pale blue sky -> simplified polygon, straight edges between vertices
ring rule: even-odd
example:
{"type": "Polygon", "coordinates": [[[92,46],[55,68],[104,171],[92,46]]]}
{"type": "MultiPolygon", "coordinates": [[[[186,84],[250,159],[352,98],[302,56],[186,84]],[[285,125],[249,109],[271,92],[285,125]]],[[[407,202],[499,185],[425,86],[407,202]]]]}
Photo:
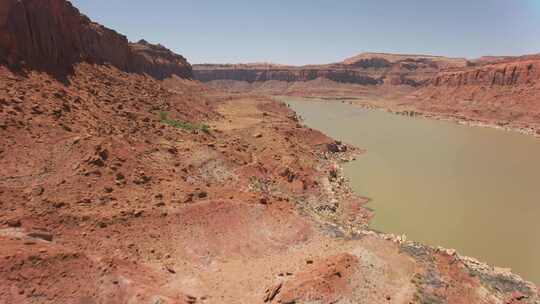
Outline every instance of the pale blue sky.
{"type": "Polygon", "coordinates": [[[516,55],[530,53],[540,53],[540,0],[418,0],[414,1],[396,0],[288,0],[155,0],[73,0],[73,4],[95,21],[126,35],[132,42],[142,38],[154,43],[161,43],[176,52],[186,56],[191,63],[271,62],[289,64],[327,63],[340,61],[345,58],[365,51],[430,54],[474,58],[483,55],[516,55]]]}

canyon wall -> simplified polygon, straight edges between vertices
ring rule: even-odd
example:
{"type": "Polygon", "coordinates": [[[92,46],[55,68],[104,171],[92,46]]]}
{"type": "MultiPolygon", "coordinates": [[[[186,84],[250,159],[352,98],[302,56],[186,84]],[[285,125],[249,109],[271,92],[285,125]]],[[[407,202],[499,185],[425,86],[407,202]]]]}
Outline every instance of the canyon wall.
{"type": "Polygon", "coordinates": [[[183,77],[191,77],[191,67],[184,57],[178,55],[163,47],[149,44],[144,41],[137,43],[129,43],[126,37],[112,30],[93,22],[81,13],[67,1],[59,0],[3,0],[0,4],[0,60],[11,66],[23,66],[55,72],[63,72],[70,69],[73,64],[83,61],[94,63],[107,63],[125,71],[148,74],[154,77],[161,78],[176,75],[183,77]]]}
{"type": "Polygon", "coordinates": [[[540,55],[528,55],[519,57],[481,58],[464,69],[450,69],[442,71],[408,97],[408,104],[418,110],[439,114],[447,114],[463,119],[472,119],[503,126],[508,125],[518,128],[534,130],[532,132],[540,133],[540,55]]]}
{"type": "Polygon", "coordinates": [[[423,84],[442,69],[449,66],[456,67],[464,67],[467,63],[465,59],[418,55],[398,55],[379,53],[364,53],[339,63],[324,65],[310,65],[297,67],[267,64],[206,64],[194,65],[194,77],[203,82],[208,82],[216,80],[228,80],[245,81],[249,83],[272,80],[289,82],[308,81],[323,78],[337,82],[364,85],[405,85],[417,87],[423,84]]]}
{"type": "Polygon", "coordinates": [[[216,80],[230,80],[245,81],[250,83],[264,81],[269,81],[273,80],[290,82],[303,81],[308,81],[320,78],[325,78],[333,80],[337,82],[352,83],[364,85],[373,85],[380,84],[384,81],[379,72],[373,73],[368,73],[361,71],[346,69],[340,66],[335,66],[305,67],[301,68],[291,67],[280,67],[278,66],[266,68],[262,68],[246,66],[241,67],[234,65],[216,67],[212,65],[199,65],[195,67],[194,75],[196,79],[205,82],[216,80]]]}
{"type": "Polygon", "coordinates": [[[451,70],[442,71],[427,84],[428,86],[443,87],[456,87],[468,85],[493,86],[507,86],[527,84],[532,84],[536,82],[540,79],[540,55],[531,55],[527,56],[512,58],[507,58],[500,60],[486,61],[480,60],[478,64],[472,63],[469,67],[458,70],[451,70]]]}

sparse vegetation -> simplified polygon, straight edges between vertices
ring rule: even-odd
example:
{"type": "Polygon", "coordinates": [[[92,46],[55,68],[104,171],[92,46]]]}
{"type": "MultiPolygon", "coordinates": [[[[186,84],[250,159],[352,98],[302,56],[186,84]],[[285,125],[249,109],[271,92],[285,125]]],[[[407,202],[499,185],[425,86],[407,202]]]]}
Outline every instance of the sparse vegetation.
{"type": "Polygon", "coordinates": [[[183,122],[178,120],[169,119],[168,117],[168,113],[160,110],[159,114],[160,122],[174,127],[186,130],[200,130],[206,133],[209,133],[210,129],[208,125],[204,124],[195,124],[187,122],[183,122]]]}
{"type": "Polygon", "coordinates": [[[260,179],[254,176],[253,176],[248,180],[250,180],[249,187],[251,190],[263,193],[269,193],[269,190],[268,181],[264,180],[265,179],[260,179]]]}

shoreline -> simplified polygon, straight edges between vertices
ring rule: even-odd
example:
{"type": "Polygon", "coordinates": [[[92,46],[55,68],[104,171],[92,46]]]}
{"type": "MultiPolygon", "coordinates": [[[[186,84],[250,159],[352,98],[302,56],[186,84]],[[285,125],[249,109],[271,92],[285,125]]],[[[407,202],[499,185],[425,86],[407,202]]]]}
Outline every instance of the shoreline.
{"type": "Polygon", "coordinates": [[[464,118],[455,117],[450,115],[448,116],[441,114],[417,111],[406,111],[408,110],[400,111],[396,111],[389,108],[379,108],[388,113],[399,115],[413,117],[420,117],[428,119],[450,122],[465,126],[474,127],[488,128],[500,130],[508,132],[512,132],[530,136],[537,138],[540,138],[540,129],[537,130],[531,127],[531,128],[510,127],[494,123],[490,123],[475,119],[469,118],[464,117],[464,118]]]}
{"type": "MultiPolygon", "coordinates": [[[[413,248],[419,251],[426,251],[436,254],[440,253],[464,264],[471,272],[490,277],[496,277],[500,279],[506,279],[537,288],[540,290],[540,285],[526,279],[520,275],[512,272],[512,268],[494,266],[481,261],[476,258],[460,254],[455,248],[447,248],[442,246],[425,244],[418,241],[408,240],[406,233],[400,234],[388,233],[370,228],[371,220],[376,210],[370,208],[366,206],[372,199],[355,192],[350,184],[350,179],[344,173],[343,164],[354,161],[368,151],[367,150],[348,143],[342,143],[347,147],[347,151],[343,156],[338,153],[329,153],[320,160],[323,164],[323,168],[328,166],[336,168],[336,179],[331,183],[332,187],[332,193],[331,198],[340,202],[344,199],[358,199],[362,201],[361,208],[365,210],[369,215],[365,224],[360,226],[346,226],[338,222],[328,223],[341,230],[346,237],[352,239],[367,236],[372,236],[382,240],[390,241],[396,244],[403,250],[406,248],[413,248]]],[[[300,123],[307,127],[311,127],[301,118],[300,123]]],[[[386,110],[382,108],[371,108],[367,110],[386,110]]],[[[387,111],[392,114],[403,115],[403,114],[395,113],[387,111]]],[[[323,102],[329,102],[324,99],[323,102]]],[[[421,116],[421,117],[430,119],[427,117],[421,116]]]]}
{"type": "Polygon", "coordinates": [[[513,132],[529,136],[536,138],[540,138],[540,125],[538,128],[530,127],[524,127],[508,126],[510,123],[503,125],[496,123],[492,123],[472,118],[464,117],[457,117],[434,112],[427,112],[415,109],[397,109],[393,107],[375,105],[370,103],[362,102],[354,102],[359,100],[353,97],[332,97],[310,96],[300,96],[276,95],[272,97],[282,98],[283,97],[306,99],[317,102],[337,102],[344,103],[361,108],[365,110],[372,110],[383,111],[392,114],[410,117],[418,117],[435,120],[450,122],[461,125],[472,127],[490,128],[508,132],[513,132]]]}

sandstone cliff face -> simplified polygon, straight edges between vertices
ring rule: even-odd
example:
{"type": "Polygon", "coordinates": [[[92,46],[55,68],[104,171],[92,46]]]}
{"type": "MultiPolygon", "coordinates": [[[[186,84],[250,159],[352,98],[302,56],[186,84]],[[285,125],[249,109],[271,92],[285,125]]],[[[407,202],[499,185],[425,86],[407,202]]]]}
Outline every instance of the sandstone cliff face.
{"type": "Polygon", "coordinates": [[[438,86],[445,86],[456,87],[468,85],[499,86],[507,86],[527,84],[532,84],[536,82],[540,79],[540,56],[536,57],[532,56],[527,56],[523,58],[508,59],[500,61],[484,63],[477,66],[473,66],[462,70],[446,71],[440,73],[429,82],[429,85],[438,86]]]}
{"type": "Polygon", "coordinates": [[[182,77],[191,77],[191,67],[184,58],[160,46],[152,46],[148,44],[129,44],[126,37],[112,30],[93,22],[81,13],[66,0],[3,0],[0,4],[0,60],[10,65],[22,65],[34,68],[57,72],[68,70],[74,63],[85,61],[93,63],[110,64],[125,71],[141,73],[146,73],[155,77],[165,77],[175,74],[182,77]]]}
{"type": "Polygon", "coordinates": [[[309,81],[319,78],[325,78],[338,82],[365,85],[380,85],[384,84],[397,85],[405,85],[417,87],[423,84],[429,79],[434,76],[442,69],[450,66],[455,67],[465,67],[467,62],[463,59],[417,55],[402,55],[371,53],[366,53],[347,59],[340,63],[324,65],[313,65],[297,67],[293,66],[265,65],[256,64],[252,65],[217,65],[207,64],[194,66],[194,75],[196,79],[205,82],[216,80],[232,80],[254,82],[275,80],[288,82],[309,81]]]}
{"type": "Polygon", "coordinates": [[[428,112],[453,116],[463,119],[472,119],[503,126],[508,125],[517,128],[527,129],[532,128],[540,135],[540,56],[536,55],[518,57],[484,58],[463,69],[451,69],[441,72],[409,97],[409,104],[418,110],[428,112]]]}
{"type": "Polygon", "coordinates": [[[383,81],[379,75],[370,74],[359,71],[343,69],[337,67],[333,69],[328,67],[307,67],[303,68],[291,67],[263,68],[253,67],[255,68],[246,67],[238,68],[233,65],[223,67],[215,68],[211,65],[195,65],[194,70],[195,79],[205,82],[216,80],[232,80],[245,81],[250,83],[255,82],[276,80],[289,82],[304,81],[308,81],[320,78],[327,78],[338,82],[351,83],[366,85],[374,85],[379,84],[383,81]]]}
{"type": "Polygon", "coordinates": [[[3,46],[3,54],[7,55],[8,63],[14,63],[22,61],[29,65],[41,68],[45,68],[69,65],[82,60],[90,60],[96,62],[107,62],[125,70],[128,65],[129,51],[127,39],[114,31],[92,22],[68,2],[61,0],[30,0],[20,1],[8,0],[1,3],[4,18],[0,21],[2,22],[3,36],[9,38],[3,46]]]}

